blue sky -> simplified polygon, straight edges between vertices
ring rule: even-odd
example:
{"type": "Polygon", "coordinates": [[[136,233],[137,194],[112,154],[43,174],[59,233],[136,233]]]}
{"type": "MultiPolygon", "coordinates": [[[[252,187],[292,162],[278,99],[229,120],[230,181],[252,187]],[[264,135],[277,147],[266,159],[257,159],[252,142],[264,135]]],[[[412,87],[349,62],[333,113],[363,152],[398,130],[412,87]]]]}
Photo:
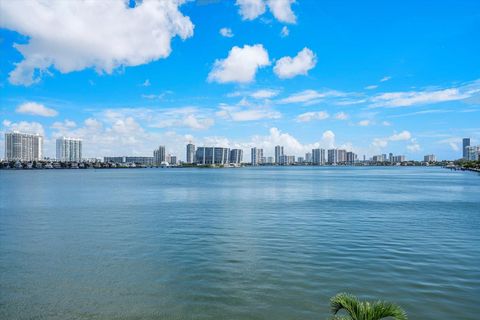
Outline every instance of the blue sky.
{"type": "MultiPolygon", "coordinates": [[[[461,137],[471,137],[474,144],[480,144],[480,1],[379,1],[247,0],[229,1],[201,0],[184,2],[171,0],[134,2],[110,0],[92,3],[80,1],[50,1],[30,0],[25,2],[0,2],[0,132],[18,130],[44,133],[46,156],[54,156],[54,138],[64,135],[84,138],[84,154],[89,157],[113,155],[150,155],[157,145],[167,145],[167,151],[184,159],[186,143],[244,148],[248,159],[250,146],[263,147],[267,155],[271,155],[276,144],[284,144],[286,153],[301,156],[313,147],[343,147],[366,156],[383,153],[405,154],[408,159],[422,159],[423,155],[433,153],[440,159],[455,159],[461,156],[461,137]]],[[[3,133],[0,144],[3,150],[3,133]]]]}

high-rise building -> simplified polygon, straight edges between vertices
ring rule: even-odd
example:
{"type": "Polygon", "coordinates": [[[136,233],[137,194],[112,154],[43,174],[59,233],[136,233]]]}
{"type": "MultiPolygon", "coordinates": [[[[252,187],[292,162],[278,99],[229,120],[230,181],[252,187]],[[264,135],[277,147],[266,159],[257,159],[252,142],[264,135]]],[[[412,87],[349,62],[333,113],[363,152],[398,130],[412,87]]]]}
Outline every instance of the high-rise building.
{"type": "Polygon", "coordinates": [[[347,152],[346,155],[346,163],[350,165],[352,165],[356,163],[357,161],[357,155],[353,152],[347,152]]]}
{"type": "Polygon", "coordinates": [[[186,147],[186,163],[187,163],[191,164],[195,162],[195,145],[191,143],[188,143],[186,147]]]}
{"type": "Polygon", "coordinates": [[[280,164],[280,157],[284,155],[284,147],[282,146],[277,145],[276,147],[275,145],[275,162],[276,164],[280,164]]]}
{"type": "Polygon", "coordinates": [[[241,149],[231,149],[230,152],[230,156],[229,163],[234,164],[241,164],[241,163],[243,159],[243,150],[241,149]]]}
{"type": "Polygon", "coordinates": [[[202,165],[216,164],[223,165],[229,163],[229,149],[220,147],[199,147],[196,151],[196,163],[202,165]]]}
{"type": "Polygon", "coordinates": [[[325,150],[323,149],[318,148],[316,149],[312,149],[312,154],[311,152],[312,157],[311,161],[313,165],[324,165],[325,163],[325,150]]]}
{"type": "Polygon", "coordinates": [[[347,162],[347,154],[346,150],[342,149],[338,149],[338,158],[337,163],[342,163],[342,164],[347,162]]]}
{"type": "Polygon", "coordinates": [[[312,153],[307,152],[305,155],[305,162],[310,163],[312,162],[312,153]]]}
{"type": "Polygon", "coordinates": [[[303,157],[298,157],[297,159],[297,163],[303,164],[304,162],[305,164],[305,158],[303,157]]]}
{"type": "Polygon", "coordinates": [[[465,160],[471,161],[475,161],[479,160],[480,154],[480,146],[468,146],[464,149],[466,149],[466,156],[465,160]]]}
{"type": "Polygon", "coordinates": [[[281,155],[279,160],[279,164],[284,165],[291,165],[291,164],[295,163],[295,156],[281,155]]]}
{"type": "Polygon", "coordinates": [[[259,149],[255,147],[254,147],[252,148],[251,149],[251,165],[255,166],[263,163],[264,162],[263,149],[259,149]]]}
{"type": "Polygon", "coordinates": [[[153,151],[154,161],[155,165],[159,166],[163,164],[162,163],[166,161],[166,159],[165,146],[159,146],[159,148],[153,151]]]}
{"type": "Polygon", "coordinates": [[[406,161],[406,159],[404,155],[396,155],[398,156],[393,156],[393,162],[396,163],[401,163],[406,161]]]}
{"type": "Polygon", "coordinates": [[[77,162],[81,162],[82,158],[82,141],[81,139],[62,137],[57,139],[56,140],[56,159],[59,161],[77,162]]]}
{"type": "Polygon", "coordinates": [[[36,134],[31,134],[16,132],[5,133],[5,159],[8,160],[31,161],[38,160],[42,160],[43,150],[43,136],[36,134]]]}
{"type": "Polygon", "coordinates": [[[389,153],[389,162],[392,163],[393,163],[393,153],[389,153]]]}
{"type": "Polygon", "coordinates": [[[471,146],[470,145],[470,138],[463,138],[463,159],[467,159],[468,155],[467,151],[467,147],[471,146]]]}
{"type": "Polygon", "coordinates": [[[436,162],[436,156],[432,154],[430,155],[425,155],[424,158],[424,162],[436,162]]]}
{"type": "Polygon", "coordinates": [[[327,162],[330,164],[337,164],[338,160],[338,150],[336,149],[329,149],[328,151],[327,158],[327,162]]]}
{"type": "Polygon", "coordinates": [[[176,165],[177,163],[177,157],[174,155],[169,155],[167,161],[170,165],[176,165]]]}

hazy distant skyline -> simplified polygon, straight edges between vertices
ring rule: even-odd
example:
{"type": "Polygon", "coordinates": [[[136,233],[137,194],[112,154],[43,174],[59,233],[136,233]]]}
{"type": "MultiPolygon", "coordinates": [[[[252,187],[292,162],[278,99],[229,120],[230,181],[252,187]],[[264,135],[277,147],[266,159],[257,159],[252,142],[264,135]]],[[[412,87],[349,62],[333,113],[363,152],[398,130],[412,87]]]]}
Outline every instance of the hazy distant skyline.
{"type": "Polygon", "coordinates": [[[0,1],[0,149],[4,150],[4,133],[13,130],[40,133],[45,136],[45,155],[53,157],[55,153],[55,138],[65,135],[84,139],[84,157],[123,155],[150,155],[158,145],[165,145],[169,153],[185,159],[185,146],[190,140],[198,146],[213,145],[245,149],[244,159],[248,159],[250,147],[264,148],[266,157],[273,154],[274,145],[284,145],[286,154],[301,156],[315,147],[342,147],[356,152],[359,156],[386,153],[405,154],[408,159],[423,159],[424,154],[435,153],[438,160],[461,158],[461,138],[470,136],[473,145],[480,144],[480,2],[472,0],[431,2],[407,1],[323,1],[303,0],[173,1],[139,1],[107,0],[95,2],[30,0],[26,1],[0,1]]]}

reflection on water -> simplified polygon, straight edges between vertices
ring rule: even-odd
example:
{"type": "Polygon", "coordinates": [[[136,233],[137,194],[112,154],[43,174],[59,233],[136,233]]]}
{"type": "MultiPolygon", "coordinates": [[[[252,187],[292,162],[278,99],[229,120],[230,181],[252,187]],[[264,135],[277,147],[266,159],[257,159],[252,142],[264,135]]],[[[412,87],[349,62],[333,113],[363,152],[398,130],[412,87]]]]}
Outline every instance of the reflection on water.
{"type": "Polygon", "coordinates": [[[340,291],[348,291],[364,298],[384,298],[402,305],[413,319],[476,319],[480,313],[480,231],[480,177],[471,173],[452,172],[436,168],[244,168],[217,170],[171,169],[16,171],[0,171],[0,319],[325,319],[328,314],[328,298],[340,291]]]}

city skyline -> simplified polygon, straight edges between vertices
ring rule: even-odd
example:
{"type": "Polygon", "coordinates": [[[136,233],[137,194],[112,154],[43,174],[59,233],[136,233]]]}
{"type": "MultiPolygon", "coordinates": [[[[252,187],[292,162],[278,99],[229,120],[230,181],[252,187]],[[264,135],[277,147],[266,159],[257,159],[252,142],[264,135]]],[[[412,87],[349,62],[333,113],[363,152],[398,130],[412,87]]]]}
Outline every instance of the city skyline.
{"type": "Polygon", "coordinates": [[[55,21],[54,25],[42,14],[43,2],[31,0],[27,8],[15,2],[1,2],[0,45],[3,59],[0,64],[0,149],[5,145],[4,133],[16,130],[29,133],[40,133],[44,138],[44,155],[52,158],[56,156],[55,140],[63,136],[82,139],[84,158],[120,155],[149,156],[160,144],[185,162],[185,145],[191,140],[197,147],[214,145],[234,149],[242,149],[244,162],[250,158],[250,148],[264,149],[264,156],[274,156],[275,145],[284,145],[286,155],[304,156],[313,149],[345,149],[356,153],[359,157],[392,153],[420,161],[428,154],[435,154],[437,159],[458,159],[462,157],[463,137],[471,137],[471,145],[480,145],[480,74],[480,43],[474,40],[480,27],[475,15],[480,6],[476,1],[442,2],[433,8],[428,4],[405,0],[400,8],[390,3],[360,3],[351,1],[340,7],[333,2],[281,1],[279,6],[256,0],[262,11],[246,6],[243,1],[209,1],[169,2],[171,6],[153,6],[154,1],[134,2],[128,8],[123,1],[106,1],[95,5],[77,2],[59,7],[54,0],[50,11],[55,21]],[[144,21],[134,25],[135,42],[125,28],[126,21],[144,21]],[[91,22],[72,36],[68,31],[87,19],[91,22]],[[144,16],[146,9],[152,14],[148,19],[144,16]],[[69,13],[76,11],[74,19],[69,13]]]}

